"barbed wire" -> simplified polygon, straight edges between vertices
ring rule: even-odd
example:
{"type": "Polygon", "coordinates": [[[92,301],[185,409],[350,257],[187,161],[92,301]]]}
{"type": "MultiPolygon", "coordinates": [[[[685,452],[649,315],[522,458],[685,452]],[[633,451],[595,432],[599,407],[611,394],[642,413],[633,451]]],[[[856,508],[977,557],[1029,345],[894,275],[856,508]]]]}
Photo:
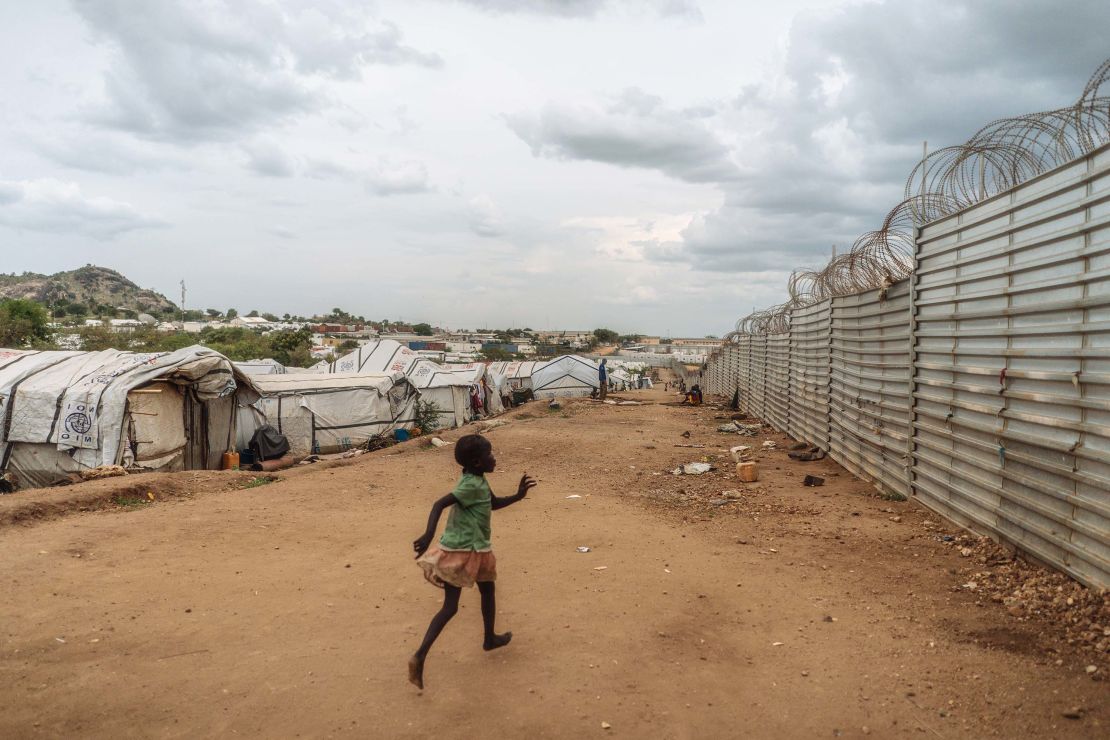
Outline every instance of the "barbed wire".
{"type": "Polygon", "coordinates": [[[916,164],[907,178],[903,200],[889,212],[879,228],[859,236],[846,252],[835,256],[821,269],[792,271],[788,284],[789,302],[759,310],[737,320],[731,341],[740,335],[784,333],[789,330],[791,312],[830,298],[887,287],[909,276],[913,272],[915,227],[948,216],[1087,154],[1110,142],[1110,96],[1099,94],[1110,79],[1110,59],[1105,60],[1093,73],[1075,104],[1067,107],[996,120],[979,129],[965,144],[941,148],[929,154],[916,164]]]}

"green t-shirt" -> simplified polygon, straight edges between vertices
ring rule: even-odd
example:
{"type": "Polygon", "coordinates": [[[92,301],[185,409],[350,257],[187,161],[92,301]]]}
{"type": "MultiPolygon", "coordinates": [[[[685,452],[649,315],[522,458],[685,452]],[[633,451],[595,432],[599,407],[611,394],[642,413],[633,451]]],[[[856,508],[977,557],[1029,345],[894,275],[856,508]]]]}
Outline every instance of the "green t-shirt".
{"type": "Polygon", "coordinates": [[[451,509],[445,531],[440,540],[440,544],[444,549],[484,551],[491,549],[491,501],[492,493],[484,476],[464,473],[452,493],[458,502],[451,509]]]}

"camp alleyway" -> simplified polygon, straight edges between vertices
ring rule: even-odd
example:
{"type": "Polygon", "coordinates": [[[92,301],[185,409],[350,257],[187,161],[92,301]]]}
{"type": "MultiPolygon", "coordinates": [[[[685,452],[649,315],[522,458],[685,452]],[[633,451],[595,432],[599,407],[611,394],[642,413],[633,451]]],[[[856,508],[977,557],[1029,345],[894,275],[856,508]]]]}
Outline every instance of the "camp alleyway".
{"type": "Polygon", "coordinates": [[[499,559],[499,628],[515,632],[510,647],[484,654],[477,593],[464,592],[461,611],[430,654],[423,693],[405,681],[405,663],[441,599],[412,562],[411,546],[434,499],[451,489],[457,474],[450,447],[435,449],[420,439],[341,463],[301,466],[269,482],[246,473],[205,472],[135,476],[0,497],[0,737],[172,737],[223,736],[478,737],[1106,737],[1110,723],[1105,657],[1069,645],[1061,625],[1014,613],[975,586],[993,566],[960,545],[959,534],[913,502],[888,502],[828,460],[797,464],[785,456],[789,439],[770,432],[740,442],[776,441],[778,449],[757,453],[761,481],[741,485],[722,451],[739,441],[716,431],[724,411],[671,405],[674,396],[655,390],[625,394],[645,405],[617,407],[579,399],[554,412],[535,402],[500,417],[509,423],[489,431],[500,469],[490,477],[495,493],[506,494],[525,470],[541,482],[525,502],[494,515],[494,540],[499,559]],[[702,476],[671,476],[670,469],[704,457],[718,468],[702,476]],[[806,473],[826,478],[819,489],[801,485],[806,473]]]}

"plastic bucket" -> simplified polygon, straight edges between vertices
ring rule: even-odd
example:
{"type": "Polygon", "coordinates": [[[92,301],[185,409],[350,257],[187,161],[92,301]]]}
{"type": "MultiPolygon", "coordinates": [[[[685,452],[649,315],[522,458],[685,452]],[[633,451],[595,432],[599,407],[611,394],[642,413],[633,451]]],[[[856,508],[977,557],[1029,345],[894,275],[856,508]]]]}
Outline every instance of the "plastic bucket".
{"type": "Polygon", "coordinates": [[[395,440],[399,442],[403,442],[409,440],[410,436],[409,431],[404,429],[395,429],[394,434],[395,440]]]}

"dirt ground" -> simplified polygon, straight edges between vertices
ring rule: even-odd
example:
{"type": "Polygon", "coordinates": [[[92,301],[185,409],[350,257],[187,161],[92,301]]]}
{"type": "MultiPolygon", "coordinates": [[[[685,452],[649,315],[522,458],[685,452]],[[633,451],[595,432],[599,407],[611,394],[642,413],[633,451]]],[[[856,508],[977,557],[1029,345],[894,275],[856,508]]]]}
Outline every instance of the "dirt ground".
{"type": "Polygon", "coordinates": [[[318,464],[280,473],[274,483],[244,473],[130,476],[53,491],[13,494],[0,503],[0,737],[499,737],[1046,737],[1107,737],[1110,720],[1105,655],[1069,637],[1060,624],[1018,613],[967,585],[986,564],[962,552],[956,533],[914,502],[889,502],[828,460],[800,464],[787,459],[788,439],[769,430],[754,439],[716,432],[725,410],[671,406],[672,396],[658,389],[617,395],[646,404],[623,407],[576,400],[555,411],[535,402],[506,415],[507,424],[489,431],[500,469],[490,477],[495,493],[509,495],[525,470],[541,482],[525,502],[494,513],[494,542],[499,561],[498,628],[514,631],[511,646],[485,654],[476,590],[464,593],[462,608],[429,656],[423,693],[405,681],[405,665],[442,597],[412,561],[411,542],[422,530],[432,500],[450,490],[458,474],[450,447],[435,450],[422,438],[340,464],[318,464]],[[748,485],[736,480],[726,449],[776,440],[778,449],[757,453],[762,480],[748,485]],[[718,468],[702,476],[674,476],[670,469],[704,457],[718,468]],[[823,488],[802,487],[807,472],[826,477],[823,488]]]}

